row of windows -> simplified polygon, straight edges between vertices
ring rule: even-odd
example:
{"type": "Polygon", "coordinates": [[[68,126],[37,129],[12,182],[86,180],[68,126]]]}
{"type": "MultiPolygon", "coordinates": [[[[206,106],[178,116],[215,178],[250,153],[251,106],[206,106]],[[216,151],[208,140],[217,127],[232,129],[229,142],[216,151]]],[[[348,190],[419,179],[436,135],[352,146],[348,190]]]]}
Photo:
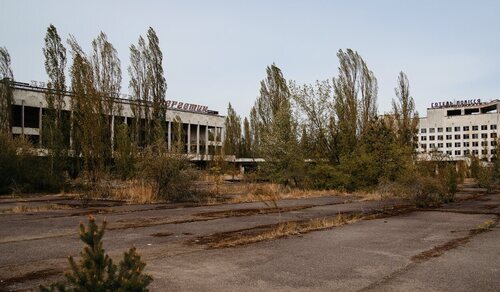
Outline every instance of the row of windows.
{"type": "MultiPolygon", "coordinates": [[[[463,147],[470,147],[472,144],[472,147],[479,147],[479,142],[471,142],[473,143],[468,142],[464,142],[463,145],[463,147]]],[[[451,148],[454,144],[454,147],[462,147],[462,143],[458,142],[454,143],[446,143],[446,148],[451,148]]],[[[487,146],[489,146],[488,145],[487,141],[482,141],[481,144],[482,147],[487,146]]],[[[490,141],[490,146],[496,146],[498,142],[494,141],[490,141]]],[[[436,143],[429,143],[429,148],[435,148],[436,143]]],[[[444,143],[437,143],[437,148],[443,148],[444,143]]],[[[421,148],[426,148],[426,144],[421,143],[421,148]]]]}
{"type": "MultiPolygon", "coordinates": [[[[479,150],[463,150],[463,155],[466,156],[471,154],[477,155],[479,154],[479,150]]],[[[489,151],[489,153],[489,154],[494,155],[496,154],[496,150],[495,149],[489,150],[484,149],[480,151],[482,155],[487,155],[489,151]]],[[[447,150],[445,153],[449,155],[453,155],[451,154],[454,153],[454,155],[458,156],[462,155],[462,150],[455,150],[454,152],[450,150],[447,150]]],[[[443,153],[443,151],[442,151],[438,151],[436,152],[443,153]]]]}
{"type": "MultiPolygon", "coordinates": [[[[430,141],[434,141],[437,137],[437,140],[443,140],[444,135],[437,135],[439,136],[428,136],[428,137],[430,141]]],[[[488,138],[488,134],[486,133],[482,133],[480,138],[484,139],[488,138]]],[[[462,136],[459,134],[455,134],[454,137],[455,140],[461,139],[462,136]]],[[[497,133],[490,133],[490,138],[497,138],[497,133]]],[[[462,139],[470,139],[470,134],[464,134],[462,139]]],[[[472,139],[477,139],[479,138],[479,134],[472,134],[472,139]]],[[[420,136],[420,140],[423,141],[427,141],[427,136],[420,136]]],[[[451,140],[453,137],[453,135],[446,135],[446,140],[451,140]]]]}
{"type": "MultiPolygon", "coordinates": [[[[456,126],[454,127],[447,127],[445,128],[446,132],[452,132],[453,129],[455,132],[459,132],[461,128],[460,126],[456,126]]],[[[438,134],[439,133],[443,132],[443,128],[441,127],[437,127],[439,128],[429,128],[429,133],[435,133],[437,129],[438,134]]],[[[492,124],[491,126],[490,124],[490,130],[494,130],[498,129],[496,124],[492,124]]],[[[475,131],[479,130],[479,126],[478,125],[474,125],[473,127],[472,125],[472,130],[475,131]]],[[[468,131],[470,130],[470,126],[463,126],[462,129],[464,131],[468,131]]],[[[481,125],[481,130],[486,130],[488,129],[488,125],[481,125]]],[[[421,128],[420,131],[423,134],[427,133],[427,128],[421,128]]]]}

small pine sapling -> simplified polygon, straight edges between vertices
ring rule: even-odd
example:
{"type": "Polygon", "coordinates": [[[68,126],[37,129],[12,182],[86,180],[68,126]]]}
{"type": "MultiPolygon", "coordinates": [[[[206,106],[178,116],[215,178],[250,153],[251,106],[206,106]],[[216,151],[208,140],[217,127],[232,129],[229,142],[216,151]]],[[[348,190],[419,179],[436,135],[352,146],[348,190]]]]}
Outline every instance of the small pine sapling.
{"type": "Polygon", "coordinates": [[[106,224],[105,220],[100,228],[96,223],[94,218],[90,216],[88,225],[80,224],[80,238],[86,245],[80,254],[81,258],[78,263],[70,255],[69,260],[71,270],[65,274],[67,283],[60,282],[53,284],[49,287],[40,286],[40,291],[148,291],[147,287],[153,279],[148,275],[142,273],[146,264],[142,262],[139,255],[136,251],[135,247],[124,253],[124,257],[118,266],[114,264],[103,248],[102,240],[106,224]]]}

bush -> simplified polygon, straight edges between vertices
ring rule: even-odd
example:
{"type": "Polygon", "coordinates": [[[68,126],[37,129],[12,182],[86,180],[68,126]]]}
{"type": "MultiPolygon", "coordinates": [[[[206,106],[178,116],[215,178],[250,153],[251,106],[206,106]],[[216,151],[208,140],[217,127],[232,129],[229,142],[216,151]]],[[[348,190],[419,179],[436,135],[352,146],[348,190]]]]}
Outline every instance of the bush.
{"type": "Polygon", "coordinates": [[[65,274],[67,283],[60,282],[53,284],[49,287],[40,286],[40,291],[148,291],[147,286],[151,283],[152,279],[149,275],[142,274],[146,264],[142,262],[134,247],[127,252],[125,252],[122,260],[117,267],[112,260],[104,251],[102,241],[106,224],[105,220],[101,228],[98,227],[93,217],[89,217],[89,222],[87,226],[80,222],[80,238],[86,245],[80,254],[81,258],[78,264],[71,256],[69,259],[71,270],[65,274]]]}
{"type": "Polygon", "coordinates": [[[198,177],[197,171],[193,169],[187,157],[181,154],[168,152],[162,147],[156,145],[145,150],[144,155],[139,163],[140,175],[149,182],[156,196],[171,202],[196,201],[200,199],[201,193],[195,187],[195,182],[198,177]]]}
{"type": "Polygon", "coordinates": [[[495,185],[494,173],[494,169],[492,167],[486,166],[480,166],[477,171],[477,177],[478,185],[483,188],[485,188],[487,193],[492,193],[493,190],[495,185]]]}
{"type": "Polygon", "coordinates": [[[0,170],[0,194],[14,192],[39,192],[43,191],[48,192],[59,192],[64,185],[65,179],[64,173],[61,169],[55,170],[51,172],[50,158],[46,157],[38,156],[36,151],[31,144],[22,139],[12,139],[8,134],[0,134],[0,170]]]}

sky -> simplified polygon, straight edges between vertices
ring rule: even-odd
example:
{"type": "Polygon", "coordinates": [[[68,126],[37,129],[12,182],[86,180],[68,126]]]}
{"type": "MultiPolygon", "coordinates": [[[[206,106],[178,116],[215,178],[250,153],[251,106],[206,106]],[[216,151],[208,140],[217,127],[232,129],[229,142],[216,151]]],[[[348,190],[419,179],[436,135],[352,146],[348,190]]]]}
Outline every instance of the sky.
{"type": "Polygon", "coordinates": [[[279,0],[141,1],[112,0],[50,1],[1,0],[0,5],[0,45],[7,48],[11,56],[14,76],[17,81],[26,82],[32,80],[47,81],[42,50],[47,26],[53,23],[64,40],[72,33],[83,48],[90,52],[90,43],[102,30],[118,51],[123,75],[122,92],[128,93],[129,46],[145,35],[150,26],[156,30],[164,57],[163,64],[168,87],[165,98],[206,105],[225,114],[229,101],[240,116],[247,116],[259,92],[260,80],[265,79],[265,67],[275,62],[282,70],[285,78],[301,84],[334,78],[338,72],[338,61],[336,54],[339,49],[351,48],[360,54],[378,79],[379,89],[378,101],[380,114],[390,111],[398,74],[403,70],[410,80],[410,90],[421,116],[425,116],[425,112],[431,102],[476,99],[488,100],[500,97],[500,1],[390,0],[323,1],[319,0],[279,0]]]}

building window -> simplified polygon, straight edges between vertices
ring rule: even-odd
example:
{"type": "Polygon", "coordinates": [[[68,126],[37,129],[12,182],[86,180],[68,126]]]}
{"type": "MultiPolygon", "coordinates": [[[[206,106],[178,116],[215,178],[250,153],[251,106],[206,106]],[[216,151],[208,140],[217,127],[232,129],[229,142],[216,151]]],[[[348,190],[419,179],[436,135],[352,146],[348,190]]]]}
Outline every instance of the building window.
{"type": "Polygon", "coordinates": [[[463,131],[469,131],[469,126],[464,126],[463,129],[463,131]]]}
{"type": "Polygon", "coordinates": [[[492,138],[497,138],[497,133],[491,133],[490,136],[492,138]]]}
{"type": "Polygon", "coordinates": [[[446,135],[446,139],[449,140],[453,139],[452,138],[452,135],[446,135]]]}
{"type": "Polygon", "coordinates": [[[425,144],[421,144],[421,148],[426,149],[427,147],[427,145],[425,144]]]}
{"type": "Polygon", "coordinates": [[[490,152],[490,154],[494,155],[495,153],[496,155],[496,149],[491,149],[490,152]]]}
{"type": "Polygon", "coordinates": [[[460,128],[461,127],[458,126],[454,127],[454,131],[457,132],[461,131],[460,130],[460,128]]]}
{"type": "Polygon", "coordinates": [[[491,126],[490,124],[490,129],[492,130],[496,130],[497,129],[497,125],[496,124],[492,124],[491,126]]]}
{"type": "Polygon", "coordinates": [[[446,132],[452,132],[452,127],[446,127],[446,132]]]}
{"type": "Polygon", "coordinates": [[[443,140],[443,135],[438,135],[437,138],[439,140],[443,140]]]}
{"type": "MultiPolygon", "coordinates": [[[[455,135],[455,139],[459,139],[462,137],[459,135],[455,135]]],[[[465,139],[465,134],[464,137],[465,139]]]]}
{"type": "Polygon", "coordinates": [[[420,130],[422,134],[425,134],[427,132],[426,129],[427,128],[423,128],[420,130]]]}
{"type": "Polygon", "coordinates": [[[459,150],[455,150],[455,155],[461,155],[461,151],[459,150]]]}
{"type": "Polygon", "coordinates": [[[452,155],[452,151],[451,150],[447,150],[449,151],[446,151],[447,156],[448,155],[452,155]]]}
{"type": "Polygon", "coordinates": [[[428,137],[424,136],[419,137],[421,138],[421,141],[425,141],[428,139],[426,138],[428,137]]]}
{"type": "Polygon", "coordinates": [[[478,139],[478,134],[472,134],[472,139],[478,139]]]}
{"type": "Polygon", "coordinates": [[[478,150],[474,150],[471,152],[475,155],[478,155],[478,150]]]}
{"type": "Polygon", "coordinates": [[[484,155],[488,154],[487,153],[487,149],[484,149],[480,152],[484,155]]]}
{"type": "Polygon", "coordinates": [[[482,138],[484,139],[488,137],[487,133],[482,133],[481,135],[481,139],[482,138]]]}
{"type": "Polygon", "coordinates": [[[465,147],[470,147],[470,142],[464,142],[463,145],[465,147]]]}
{"type": "Polygon", "coordinates": [[[452,147],[452,143],[446,143],[446,147],[448,148],[452,147]]]}
{"type": "Polygon", "coordinates": [[[468,134],[464,134],[463,137],[463,139],[469,139],[470,137],[470,135],[468,134]]]}
{"type": "Polygon", "coordinates": [[[460,142],[456,142],[455,145],[455,147],[461,147],[461,143],[460,142]]]}
{"type": "Polygon", "coordinates": [[[429,144],[429,148],[435,148],[435,144],[434,143],[430,143],[432,144],[429,144]]]}
{"type": "Polygon", "coordinates": [[[478,147],[478,142],[472,142],[472,146],[474,147],[478,147]]]}
{"type": "Polygon", "coordinates": [[[487,141],[481,141],[481,146],[487,146],[487,141]]]}
{"type": "Polygon", "coordinates": [[[435,128],[429,128],[429,133],[434,133],[435,132],[435,128]]]}
{"type": "Polygon", "coordinates": [[[443,143],[438,143],[438,148],[443,148],[443,143]]]}
{"type": "Polygon", "coordinates": [[[470,154],[470,150],[464,150],[464,156],[466,156],[470,154]]]}
{"type": "Polygon", "coordinates": [[[481,130],[487,130],[487,125],[481,125],[481,130]]]}
{"type": "Polygon", "coordinates": [[[429,136],[429,140],[432,141],[436,140],[435,139],[435,136],[429,136]]]}
{"type": "Polygon", "coordinates": [[[438,129],[437,127],[437,131],[440,132],[438,133],[443,132],[443,128],[439,127],[438,129]]]}
{"type": "Polygon", "coordinates": [[[496,146],[497,145],[497,141],[491,141],[490,144],[492,146],[496,146]]]}
{"type": "Polygon", "coordinates": [[[474,126],[472,126],[472,130],[475,131],[479,130],[478,129],[478,126],[476,125],[474,126]]]}

